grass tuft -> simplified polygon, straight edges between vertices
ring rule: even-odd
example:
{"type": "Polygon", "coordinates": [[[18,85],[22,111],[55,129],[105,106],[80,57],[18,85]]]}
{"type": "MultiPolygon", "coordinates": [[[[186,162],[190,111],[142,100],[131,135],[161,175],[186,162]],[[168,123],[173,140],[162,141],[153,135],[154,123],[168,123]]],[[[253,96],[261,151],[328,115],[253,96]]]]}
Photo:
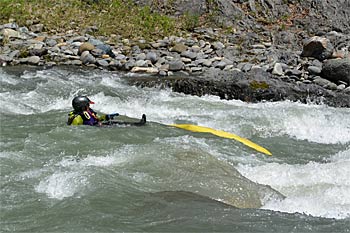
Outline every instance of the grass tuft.
{"type": "Polygon", "coordinates": [[[28,22],[41,23],[45,25],[45,31],[52,33],[64,33],[70,30],[80,32],[93,28],[96,30],[89,30],[89,33],[95,35],[108,36],[112,34],[120,35],[125,38],[133,38],[156,39],[171,35],[178,35],[184,31],[190,31],[199,26],[198,17],[187,14],[183,17],[175,18],[152,12],[149,7],[138,7],[129,0],[31,0],[0,0],[0,23],[4,24],[10,21],[14,21],[23,26],[28,25],[28,22]]]}

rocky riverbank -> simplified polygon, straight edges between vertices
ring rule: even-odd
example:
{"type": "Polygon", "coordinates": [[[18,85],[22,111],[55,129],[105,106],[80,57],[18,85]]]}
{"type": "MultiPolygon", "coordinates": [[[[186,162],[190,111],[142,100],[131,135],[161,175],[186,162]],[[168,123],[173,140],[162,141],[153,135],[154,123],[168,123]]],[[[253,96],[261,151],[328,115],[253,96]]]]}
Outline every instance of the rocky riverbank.
{"type": "Polygon", "coordinates": [[[90,35],[69,31],[63,34],[51,34],[44,31],[45,25],[38,23],[28,22],[27,26],[19,26],[14,21],[0,26],[0,66],[27,64],[47,67],[59,65],[100,68],[115,71],[150,74],[154,78],[148,79],[135,79],[129,80],[134,84],[145,86],[154,86],[164,84],[170,87],[175,91],[196,95],[214,94],[224,99],[238,99],[251,102],[288,100],[295,101],[321,103],[336,107],[350,107],[350,33],[331,30],[321,33],[317,36],[309,34],[305,31],[299,30],[297,36],[295,29],[272,31],[261,31],[257,33],[241,29],[229,34],[223,34],[219,29],[205,28],[200,28],[182,37],[173,36],[154,41],[122,39],[115,35],[108,37],[94,37],[90,35]]]}

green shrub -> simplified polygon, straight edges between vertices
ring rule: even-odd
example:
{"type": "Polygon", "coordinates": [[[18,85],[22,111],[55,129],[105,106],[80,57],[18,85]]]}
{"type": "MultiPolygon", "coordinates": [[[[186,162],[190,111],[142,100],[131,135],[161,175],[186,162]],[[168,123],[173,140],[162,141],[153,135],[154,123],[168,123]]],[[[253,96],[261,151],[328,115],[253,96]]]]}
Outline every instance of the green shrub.
{"type": "Polygon", "coordinates": [[[262,89],[268,89],[269,87],[269,86],[266,82],[262,81],[261,82],[254,80],[250,82],[250,88],[255,89],[253,90],[262,89]]]}
{"type": "Polygon", "coordinates": [[[130,0],[34,0],[0,0],[0,24],[8,23],[10,19],[13,20],[21,26],[25,26],[27,22],[41,23],[45,25],[45,29],[50,33],[65,32],[69,30],[80,31],[91,27],[98,28],[90,34],[108,36],[112,34],[117,34],[127,38],[138,38],[153,39],[160,38],[171,35],[177,35],[182,31],[191,31],[200,24],[199,20],[199,16],[191,15],[187,13],[178,18],[174,18],[151,11],[149,7],[140,7],[136,5],[130,0]]]}

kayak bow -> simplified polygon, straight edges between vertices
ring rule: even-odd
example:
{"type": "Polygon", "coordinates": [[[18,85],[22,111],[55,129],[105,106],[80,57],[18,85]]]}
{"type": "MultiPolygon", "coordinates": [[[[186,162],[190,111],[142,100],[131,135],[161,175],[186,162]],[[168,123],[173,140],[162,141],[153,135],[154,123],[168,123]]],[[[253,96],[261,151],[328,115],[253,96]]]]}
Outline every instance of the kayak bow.
{"type": "Polygon", "coordinates": [[[271,152],[255,143],[247,139],[234,134],[219,130],[217,130],[207,127],[195,125],[187,124],[173,124],[169,126],[171,126],[194,132],[209,133],[210,133],[223,138],[233,139],[244,144],[245,145],[254,149],[257,151],[271,156],[272,154],[271,152]]]}

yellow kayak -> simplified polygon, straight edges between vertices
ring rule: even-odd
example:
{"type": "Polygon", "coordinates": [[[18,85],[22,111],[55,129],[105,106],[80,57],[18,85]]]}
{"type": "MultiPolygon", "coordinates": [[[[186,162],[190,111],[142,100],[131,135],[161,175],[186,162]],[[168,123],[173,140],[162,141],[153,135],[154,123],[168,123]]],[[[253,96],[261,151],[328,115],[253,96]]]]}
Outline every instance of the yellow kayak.
{"type": "Polygon", "coordinates": [[[231,139],[233,139],[246,145],[247,146],[252,148],[260,152],[271,156],[272,154],[271,152],[255,143],[247,139],[234,134],[219,130],[212,129],[212,128],[195,125],[187,124],[173,124],[169,126],[171,126],[194,132],[209,133],[213,134],[220,137],[231,139]]]}

